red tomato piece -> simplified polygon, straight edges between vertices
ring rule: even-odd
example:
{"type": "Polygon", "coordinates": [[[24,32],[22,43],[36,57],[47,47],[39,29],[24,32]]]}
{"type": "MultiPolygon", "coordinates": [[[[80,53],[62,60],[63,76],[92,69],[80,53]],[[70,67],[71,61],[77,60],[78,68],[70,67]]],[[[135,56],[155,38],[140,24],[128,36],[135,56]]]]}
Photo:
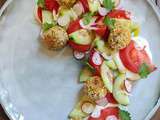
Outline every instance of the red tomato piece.
{"type": "Polygon", "coordinates": [[[46,9],[52,12],[53,12],[54,9],[57,13],[58,12],[59,6],[58,2],[55,0],[45,0],[45,5],[46,9]]]}
{"type": "Polygon", "coordinates": [[[94,118],[90,116],[88,119],[89,120],[106,120],[107,117],[113,115],[118,118],[117,119],[119,118],[119,108],[117,107],[111,107],[101,110],[101,114],[100,117],[96,118],[94,118]]]}
{"type": "Polygon", "coordinates": [[[125,48],[119,51],[120,58],[122,61],[122,62],[126,68],[135,73],[139,73],[140,66],[144,63],[146,63],[149,67],[151,72],[152,71],[155,69],[155,66],[152,64],[150,59],[146,51],[144,50],[146,49],[140,50],[136,49],[135,46],[134,41],[130,41],[132,42],[125,48]]]}
{"type": "Polygon", "coordinates": [[[70,34],[80,29],[82,29],[82,26],[81,28],[79,21],[81,20],[79,19],[76,20],[71,22],[67,30],[67,33],[70,34]]]}
{"type": "Polygon", "coordinates": [[[131,13],[130,12],[123,10],[115,9],[113,10],[107,14],[108,17],[113,18],[126,19],[130,20],[131,18],[131,13]]]}
{"type": "Polygon", "coordinates": [[[110,103],[117,104],[117,102],[113,96],[113,94],[111,93],[107,93],[106,97],[108,102],[110,103]]]}
{"type": "Polygon", "coordinates": [[[119,116],[119,108],[117,107],[111,107],[104,109],[100,112],[103,112],[101,113],[104,119],[104,120],[109,116],[113,115],[117,117],[118,120],[119,116]]]}
{"type": "Polygon", "coordinates": [[[89,7],[88,2],[87,0],[80,0],[81,4],[82,3],[84,10],[84,12],[88,12],[89,11],[89,7]]]}
{"type": "Polygon", "coordinates": [[[69,40],[68,43],[70,47],[77,51],[81,52],[85,52],[89,50],[91,46],[89,45],[81,45],[77,44],[71,40],[69,40]]]}
{"type": "Polygon", "coordinates": [[[122,62],[126,68],[132,71],[133,72],[138,73],[139,66],[140,62],[138,58],[138,54],[137,51],[134,46],[134,42],[132,40],[131,43],[125,48],[119,51],[120,58],[122,61],[122,62]]]}
{"type": "Polygon", "coordinates": [[[103,27],[99,27],[95,30],[96,34],[100,36],[101,37],[103,37],[104,36],[106,32],[106,28],[108,27],[104,26],[103,27]]]}
{"type": "Polygon", "coordinates": [[[40,7],[37,8],[37,13],[38,17],[42,23],[42,8],[40,7]]]}

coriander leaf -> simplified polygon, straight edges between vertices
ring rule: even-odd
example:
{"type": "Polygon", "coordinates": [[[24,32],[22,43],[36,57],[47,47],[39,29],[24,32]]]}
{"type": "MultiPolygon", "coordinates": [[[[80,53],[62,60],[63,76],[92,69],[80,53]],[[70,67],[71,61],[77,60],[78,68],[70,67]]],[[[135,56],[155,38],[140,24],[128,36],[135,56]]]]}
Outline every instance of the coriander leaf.
{"type": "Polygon", "coordinates": [[[104,0],[104,2],[103,3],[105,8],[111,10],[114,8],[115,8],[115,4],[114,0],[104,0]]]}
{"type": "Polygon", "coordinates": [[[129,112],[124,110],[121,110],[120,108],[119,115],[120,119],[123,120],[131,120],[131,117],[129,112]]]}
{"type": "Polygon", "coordinates": [[[113,29],[114,28],[115,20],[110,18],[107,16],[106,16],[104,20],[104,24],[106,25],[111,29],[113,29]]]}
{"type": "Polygon", "coordinates": [[[37,0],[37,5],[40,7],[44,8],[45,6],[45,1],[43,0],[37,0]]]}
{"type": "Polygon", "coordinates": [[[91,22],[92,18],[92,13],[89,12],[87,13],[83,16],[83,21],[84,25],[87,25],[91,22]]]}
{"type": "Polygon", "coordinates": [[[139,74],[141,77],[141,78],[145,78],[150,74],[150,70],[148,65],[145,63],[144,63],[140,65],[139,74]]]}
{"type": "Polygon", "coordinates": [[[55,25],[51,23],[52,24],[46,23],[45,22],[42,26],[43,31],[47,31],[49,29],[55,25]]]}

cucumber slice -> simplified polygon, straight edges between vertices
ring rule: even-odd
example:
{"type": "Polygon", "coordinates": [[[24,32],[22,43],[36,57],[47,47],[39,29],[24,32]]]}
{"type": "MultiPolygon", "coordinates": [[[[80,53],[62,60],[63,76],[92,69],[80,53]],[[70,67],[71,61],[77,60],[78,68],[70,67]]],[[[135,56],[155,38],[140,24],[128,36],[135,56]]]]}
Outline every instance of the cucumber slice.
{"type": "Polygon", "coordinates": [[[107,60],[111,58],[108,57],[111,55],[111,50],[106,47],[108,46],[106,46],[104,41],[102,39],[101,41],[99,37],[97,37],[94,41],[94,45],[96,49],[100,52],[101,52],[101,53],[105,60],[106,58],[107,60]]]}
{"type": "Polygon", "coordinates": [[[65,16],[60,16],[57,21],[58,24],[63,27],[69,25],[70,21],[70,17],[67,15],[63,15],[65,16]]]}
{"type": "Polygon", "coordinates": [[[69,36],[71,40],[72,40],[76,43],[82,45],[87,45],[91,44],[92,40],[91,36],[87,30],[82,29],[80,30],[79,30],[70,34],[69,36]]]}
{"type": "Polygon", "coordinates": [[[107,66],[111,69],[114,70],[118,69],[117,68],[117,66],[114,61],[115,60],[110,60],[106,61],[107,66]]]}
{"type": "Polygon", "coordinates": [[[59,14],[60,18],[62,16],[67,16],[71,19],[69,20],[73,19],[71,20],[76,20],[78,17],[75,12],[74,12],[72,8],[70,9],[63,6],[59,9],[59,14]]]}
{"type": "Polygon", "coordinates": [[[77,2],[73,7],[73,11],[75,12],[77,16],[81,16],[84,11],[84,10],[83,6],[81,2],[77,2]]]}
{"type": "Polygon", "coordinates": [[[119,71],[121,72],[119,73],[126,73],[127,70],[123,64],[120,58],[119,53],[115,53],[113,56],[114,62],[115,62],[117,66],[119,71]]]}
{"type": "Polygon", "coordinates": [[[104,41],[103,41],[98,38],[96,38],[95,42],[95,46],[97,50],[103,53],[104,51],[105,53],[106,48],[105,50],[105,45],[104,41]]]}
{"type": "Polygon", "coordinates": [[[120,74],[115,80],[113,90],[113,94],[114,98],[119,102],[117,103],[124,105],[128,105],[130,103],[128,94],[125,90],[125,82],[126,78],[125,74],[120,74]]]}
{"type": "Polygon", "coordinates": [[[89,78],[93,75],[90,69],[91,68],[85,67],[81,70],[80,75],[80,82],[85,82],[85,81],[89,79],[87,78],[89,78]]]}
{"type": "Polygon", "coordinates": [[[45,23],[49,24],[53,24],[53,16],[51,12],[46,10],[42,10],[42,17],[43,25],[45,23]]]}
{"type": "Polygon", "coordinates": [[[108,92],[112,93],[113,87],[113,73],[112,72],[106,64],[106,61],[104,61],[101,66],[101,76],[103,80],[105,87],[110,91],[108,92]]]}

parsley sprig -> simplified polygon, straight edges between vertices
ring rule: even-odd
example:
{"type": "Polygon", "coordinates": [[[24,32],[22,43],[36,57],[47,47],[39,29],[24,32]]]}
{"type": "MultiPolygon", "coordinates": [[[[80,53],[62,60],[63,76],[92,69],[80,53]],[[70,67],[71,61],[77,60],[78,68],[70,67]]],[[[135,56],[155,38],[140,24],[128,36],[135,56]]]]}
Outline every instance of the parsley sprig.
{"type": "Polygon", "coordinates": [[[119,114],[120,120],[131,120],[131,116],[129,112],[124,110],[121,110],[120,108],[119,114]]]}
{"type": "Polygon", "coordinates": [[[37,0],[37,5],[42,8],[46,7],[45,6],[45,1],[43,0],[37,0]]]}
{"type": "Polygon", "coordinates": [[[111,18],[110,19],[107,15],[104,20],[104,24],[106,25],[111,29],[113,29],[114,28],[115,20],[111,18]]]}
{"type": "Polygon", "coordinates": [[[141,78],[145,78],[150,74],[150,70],[149,66],[145,63],[144,63],[140,65],[139,74],[141,77],[141,78]]]}
{"type": "Polygon", "coordinates": [[[111,10],[115,8],[115,4],[114,0],[104,0],[103,3],[105,8],[109,10],[111,10]]]}

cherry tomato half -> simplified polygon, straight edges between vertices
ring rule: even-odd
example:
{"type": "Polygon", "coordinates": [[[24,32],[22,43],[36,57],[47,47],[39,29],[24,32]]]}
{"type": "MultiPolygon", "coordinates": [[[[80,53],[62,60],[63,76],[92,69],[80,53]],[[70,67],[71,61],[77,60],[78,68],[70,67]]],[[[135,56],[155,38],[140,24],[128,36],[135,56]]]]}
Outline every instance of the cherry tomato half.
{"type": "Polygon", "coordinates": [[[107,14],[108,17],[113,18],[126,19],[130,20],[131,18],[131,13],[130,12],[123,10],[115,9],[113,10],[107,14]]]}

